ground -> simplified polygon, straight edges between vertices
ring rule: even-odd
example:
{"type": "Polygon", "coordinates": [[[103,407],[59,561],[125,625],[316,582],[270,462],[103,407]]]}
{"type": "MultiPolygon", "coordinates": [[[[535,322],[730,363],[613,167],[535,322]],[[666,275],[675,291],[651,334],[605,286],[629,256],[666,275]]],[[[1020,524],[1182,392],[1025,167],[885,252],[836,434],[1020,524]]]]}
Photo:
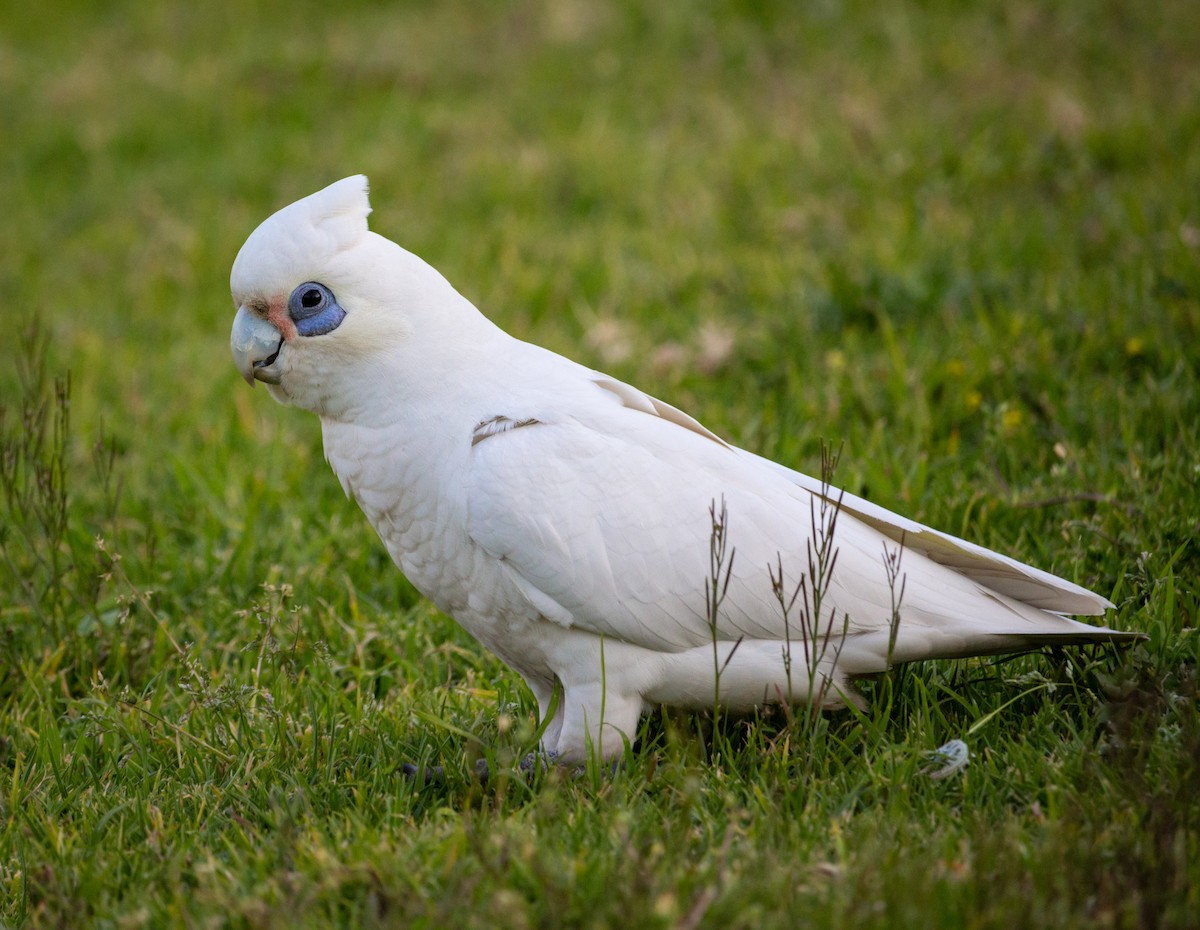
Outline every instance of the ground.
{"type": "Polygon", "coordinates": [[[1200,499],[1200,10],[1195,3],[766,3],[266,4],[113,2],[7,6],[0,14],[0,204],[0,321],[0,926],[164,926],[1185,927],[1200,910],[1200,714],[1197,707],[1200,499]],[[832,716],[655,714],[617,773],[505,775],[537,741],[532,695],[404,582],[322,461],[317,422],[242,384],[228,355],[228,269],[242,240],[269,211],[356,171],[371,175],[375,228],[429,260],[500,325],[665,398],[740,445],[814,473],[823,439],[842,451],[836,481],[876,502],[1086,584],[1117,603],[1107,622],[1150,636],[1136,648],[911,666],[863,686],[869,709],[832,716]],[[939,780],[926,753],[955,738],[968,743],[970,765],[939,780]],[[439,785],[403,778],[404,760],[447,768],[439,785]],[[482,754],[498,776],[482,786],[470,774],[482,754]]]}

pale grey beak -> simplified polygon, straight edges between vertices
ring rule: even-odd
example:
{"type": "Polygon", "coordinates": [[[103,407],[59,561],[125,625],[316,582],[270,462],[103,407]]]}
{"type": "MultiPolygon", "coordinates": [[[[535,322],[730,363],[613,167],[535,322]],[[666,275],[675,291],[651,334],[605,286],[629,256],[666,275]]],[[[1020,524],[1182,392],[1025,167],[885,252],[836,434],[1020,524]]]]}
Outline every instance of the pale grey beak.
{"type": "Polygon", "coordinates": [[[256,379],[271,384],[278,384],[281,376],[277,358],[283,345],[283,338],[276,327],[245,307],[240,305],[234,320],[231,333],[231,351],[238,370],[244,379],[253,387],[256,379]]]}

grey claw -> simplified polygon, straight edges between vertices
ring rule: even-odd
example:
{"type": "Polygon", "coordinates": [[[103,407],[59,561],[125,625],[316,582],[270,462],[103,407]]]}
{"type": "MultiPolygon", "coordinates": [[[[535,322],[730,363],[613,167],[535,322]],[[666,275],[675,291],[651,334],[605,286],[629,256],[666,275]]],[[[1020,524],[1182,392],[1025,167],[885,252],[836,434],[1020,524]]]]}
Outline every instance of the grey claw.
{"type": "Polygon", "coordinates": [[[413,763],[402,763],[401,770],[404,776],[408,778],[416,778],[423,770],[424,774],[424,783],[427,785],[435,782],[440,783],[445,781],[444,766],[427,766],[423,768],[413,763]]]}
{"type": "Polygon", "coordinates": [[[544,771],[549,769],[552,765],[556,764],[558,756],[558,752],[533,752],[526,755],[521,761],[518,766],[519,771],[523,773],[528,774],[540,769],[544,771]]]}
{"type": "MultiPolygon", "coordinates": [[[[625,768],[625,762],[623,759],[618,759],[608,763],[601,763],[599,770],[603,779],[613,779],[625,768]]],[[[582,764],[573,770],[572,775],[577,778],[583,777],[587,772],[587,766],[582,764]]]]}
{"type": "MultiPolygon", "coordinates": [[[[546,771],[557,762],[558,753],[550,752],[534,752],[525,756],[517,766],[517,771],[524,775],[529,775],[539,770],[546,771]]],[[[421,766],[409,762],[401,763],[400,770],[405,777],[415,779],[424,771],[424,784],[442,783],[446,781],[444,766],[421,766]]],[[[487,758],[479,758],[474,765],[475,775],[481,783],[486,785],[492,776],[487,758]]],[[[583,774],[582,766],[575,774],[583,774]]]]}

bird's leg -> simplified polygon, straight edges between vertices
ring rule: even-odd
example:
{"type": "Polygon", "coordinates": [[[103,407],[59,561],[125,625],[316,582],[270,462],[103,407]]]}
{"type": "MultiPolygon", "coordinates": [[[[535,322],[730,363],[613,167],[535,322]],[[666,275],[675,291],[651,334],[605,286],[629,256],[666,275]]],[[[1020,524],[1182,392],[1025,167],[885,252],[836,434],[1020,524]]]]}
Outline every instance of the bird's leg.
{"type": "Polygon", "coordinates": [[[582,767],[592,754],[603,764],[621,759],[627,745],[632,746],[636,738],[643,702],[640,694],[623,692],[613,688],[607,688],[604,681],[598,680],[566,685],[562,726],[556,748],[563,763],[582,767]]]}
{"type": "MultiPolygon", "coordinates": [[[[602,679],[566,684],[561,706],[553,709],[550,689],[534,688],[543,718],[550,716],[550,722],[542,736],[543,749],[528,754],[515,766],[517,771],[527,776],[540,769],[563,765],[576,778],[586,772],[585,764],[593,753],[608,776],[615,775],[622,763],[623,751],[635,738],[642,707],[641,694],[628,694],[606,688],[602,679]]],[[[424,769],[425,784],[446,781],[444,766],[429,766],[424,769]]],[[[475,766],[475,775],[484,785],[490,780],[492,773],[486,759],[479,759],[475,766]]],[[[417,778],[422,770],[417,765],[406,763],[400,767],[406,777],[417,778]]]]}

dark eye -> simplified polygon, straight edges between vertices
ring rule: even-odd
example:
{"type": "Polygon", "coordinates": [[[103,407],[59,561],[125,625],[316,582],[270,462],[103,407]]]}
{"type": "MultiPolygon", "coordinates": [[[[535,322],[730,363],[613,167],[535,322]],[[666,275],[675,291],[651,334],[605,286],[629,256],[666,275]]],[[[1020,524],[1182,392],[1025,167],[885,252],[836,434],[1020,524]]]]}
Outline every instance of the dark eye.
{"type": "Polygon", "coordinates": [[[345,312],[340,306],[331,290],[323,284],[311,281],[302,284],[293,290],[288,302],[288,311],[300,336],[314,336],[327,334],[337,328],[345,316],[345,312]]]}

